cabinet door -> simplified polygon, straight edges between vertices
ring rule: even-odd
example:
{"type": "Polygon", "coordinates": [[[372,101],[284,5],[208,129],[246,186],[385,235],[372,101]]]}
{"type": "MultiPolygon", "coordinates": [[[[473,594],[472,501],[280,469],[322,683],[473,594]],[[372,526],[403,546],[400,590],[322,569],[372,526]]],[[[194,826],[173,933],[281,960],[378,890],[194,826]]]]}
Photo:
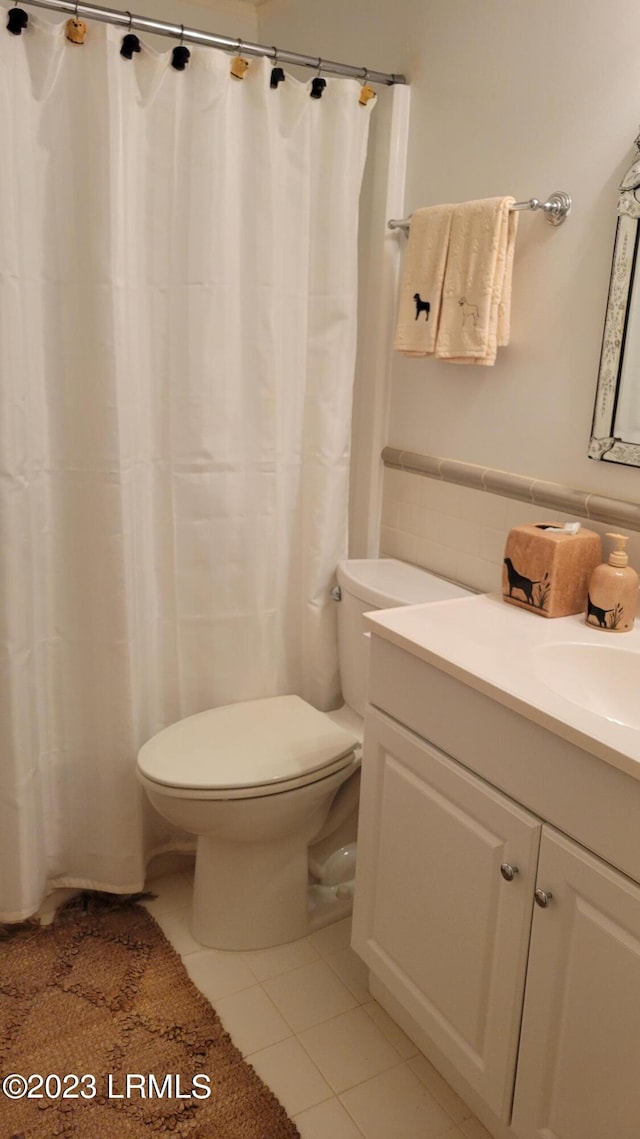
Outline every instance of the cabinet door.
{"type": "Polygon", "coordinates": [[[373,972],[498,1115],[507,1121],[510,1112],[540,831],[539,821],[468,771],[380,713],[368,710],[366,718],[352,945],[373,972]],[[511,881],[504,878],[501,866],[518,866],[511,881]]]}
{"type": "Polygon", "coordinates": [[[546,908],[535,908],[512,1127],[520,1139],[637,1139],[640,1134],[640,888],[564,836],[544,827],[537,886],[553,895],[546,908]]]}

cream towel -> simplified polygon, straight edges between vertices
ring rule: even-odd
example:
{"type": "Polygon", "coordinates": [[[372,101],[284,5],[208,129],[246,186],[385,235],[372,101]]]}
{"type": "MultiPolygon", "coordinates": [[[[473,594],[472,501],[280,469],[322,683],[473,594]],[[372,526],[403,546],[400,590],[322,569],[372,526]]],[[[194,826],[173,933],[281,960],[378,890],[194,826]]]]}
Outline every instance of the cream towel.
{"type": "Polygon", "coordinates": [[[462,203],[455,208],[451,224],[448,256],[443,287],[442,306],[435,349],[435,357],[452,362],[491,365],[495,362],[498,347],[508,344],[510,331],[510,307],[513,260],[517,227],[517,213],[510,211],[513,197],[504,197],[462,203]]]}
{"type": "Polygon", "coordinates": [[[412,216],[400,292],[400,298],[394,347],[406,356],[415,357],[433,355],[435,348],[450,230],[454,205],[445,204],[417,209],[412,216]]]}

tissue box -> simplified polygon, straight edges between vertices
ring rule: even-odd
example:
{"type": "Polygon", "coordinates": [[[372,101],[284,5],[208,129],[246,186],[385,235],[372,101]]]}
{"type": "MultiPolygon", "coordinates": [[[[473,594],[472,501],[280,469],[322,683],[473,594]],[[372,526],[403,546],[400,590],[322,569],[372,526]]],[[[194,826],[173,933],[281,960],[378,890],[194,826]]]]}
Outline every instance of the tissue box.
{"type": "Polygon", "coordinates": [[[561,523],[544,522],[512,528],[508,536],[504,558],[502,591],[505,601],[520,606],[545,617],[561,617],[585,611],[589,581],[592,571],[602,560],[601,538],[597,533],[581,528],[574,533],[560,529],[561,523]]]}

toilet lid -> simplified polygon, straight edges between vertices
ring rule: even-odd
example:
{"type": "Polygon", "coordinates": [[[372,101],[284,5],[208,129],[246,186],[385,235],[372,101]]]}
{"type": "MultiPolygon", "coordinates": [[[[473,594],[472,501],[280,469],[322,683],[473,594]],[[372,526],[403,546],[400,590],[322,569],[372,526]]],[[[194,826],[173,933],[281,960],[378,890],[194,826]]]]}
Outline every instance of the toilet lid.
{"type": "Polygon", "coordinates": [[[352,760],[357,738],[297,696],[284,696],[244,702],[213,709],[182,720],[161,731],[144,744],[138,753],[138,769],[148,779],[167,786],[204,791],[256,787],[290,782],[331,767],[331,771],[340,770],[340,759],[346,765],[352,760]]]}

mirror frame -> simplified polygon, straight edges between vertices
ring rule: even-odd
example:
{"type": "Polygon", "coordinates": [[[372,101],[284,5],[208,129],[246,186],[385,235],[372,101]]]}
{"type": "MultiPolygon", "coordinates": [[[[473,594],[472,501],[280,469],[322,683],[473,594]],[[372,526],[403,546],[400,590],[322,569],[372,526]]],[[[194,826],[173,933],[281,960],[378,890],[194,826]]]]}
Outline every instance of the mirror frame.
{"type": "Polygon", "coordinates": [[[640,444],[624,440],[613,433],[623,366],[630,300],[633,289],[640,233],[640,134],[635,138],[636,156],[620,183],[617,211],[618,215],[598,376],[594,411],[588,455],[592,459],[640,467],[640,444]]]}

